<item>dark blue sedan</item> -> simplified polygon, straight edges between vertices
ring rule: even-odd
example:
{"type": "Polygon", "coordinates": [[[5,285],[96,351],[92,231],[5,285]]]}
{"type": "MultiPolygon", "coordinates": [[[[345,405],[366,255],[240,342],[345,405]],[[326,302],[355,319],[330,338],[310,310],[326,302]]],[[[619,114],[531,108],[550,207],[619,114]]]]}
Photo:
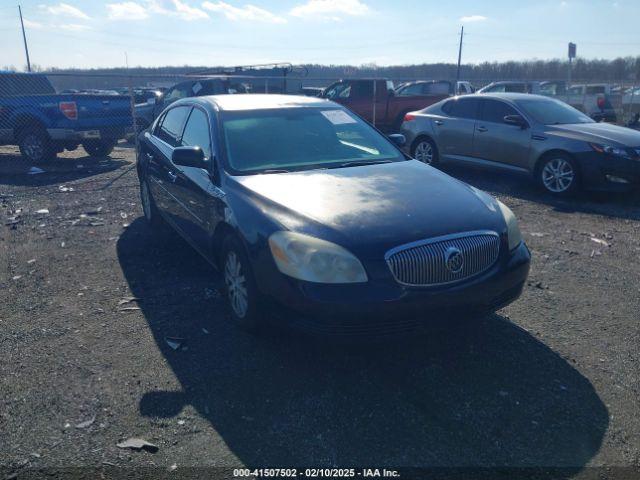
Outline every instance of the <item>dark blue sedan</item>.
{"type": "Polygon", "coordinates": [[[232,316],[242,327],[253,329],[264,323],[266,311],[316,330],[359,334],[413,328],[435,320],[490,313],[519,297],[529,271],[530,256],[512,212],[496,199],[400,152],[403,136],[386,137],[351,112],[330,101],[306,97],[271,95],[221,95],[180,100],[166,109],[140,138],[138,167],[144,216],[154,228],[168,223],[223,274],[232,316]]]}

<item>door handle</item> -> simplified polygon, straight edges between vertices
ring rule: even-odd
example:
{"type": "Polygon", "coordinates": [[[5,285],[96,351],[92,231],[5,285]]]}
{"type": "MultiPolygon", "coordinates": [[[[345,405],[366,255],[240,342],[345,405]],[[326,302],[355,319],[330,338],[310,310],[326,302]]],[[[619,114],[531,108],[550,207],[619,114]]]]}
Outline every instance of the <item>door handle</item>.
{"type": "Polygon", "coordinates": [[[171,182],[174,184],[177,179],[178,177],[179,176],[171,171],[168,171],[168,176],[171,182]]]}
{"type": "Polygon", "coordinates": [[[439,120],[434,120],[435,125],[440,126],[441,126],[445,123],[443,121],[439,120]]]}
{"type": "Polygon", "coordinates": [[[482,126],[481,126],[477,128],[477,131],[483,133],[481,132],[486,132],[489,130],[486,127],[482,126]]]}

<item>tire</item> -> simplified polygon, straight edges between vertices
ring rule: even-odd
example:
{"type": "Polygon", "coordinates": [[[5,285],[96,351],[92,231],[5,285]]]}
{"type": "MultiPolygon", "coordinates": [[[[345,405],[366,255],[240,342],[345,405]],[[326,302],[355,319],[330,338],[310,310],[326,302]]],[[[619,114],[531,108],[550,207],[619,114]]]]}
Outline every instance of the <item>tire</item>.
{"type": "Polygon", "coordinates": [[[153,198],[146,179],[142,179],[140,182],[140,191],[142,207],[145,219],[154,231],[164,233],[168,230],[167,226],[158,209],[153,198]]]}
{"type": "Polygon", "coordinates": [[[232,234],[223,241],[221,260],[221,267],[225,288],[225,295],[229,304],[232,319],[243,330],[256,333],[263,323],[260,306],[260,296],[253,276],[252,269],[244,248],[239,239],[232,234]]]}
{"type": "Polygon", "coordinates": [[[82,145],[87,154],[93,157],[104,157],[109,155],[113,150],[117,142],[116,140],[90,140],[83,143],[82,145]]]}
{"type": "Polygon", "coordinates": [[[24,158],[29,161],[35,163],[46,161],[55,158],[56,155],[55,146],[44,128],[36,127],[24,129],[19,135],[18,140],[18,145],[21,153],[24,158]]]}
{"type": "Polygon", "coordinates": [[[439,156],[437,147],[434,141],[426,137],[419,137],[413,144],[411,148],[411,156],[416,159],[428,165],[437,165],[439,161],[439,156]]]}
{"type": "Polygon", "coordinates": [[[577,164],[569,155],[562,153],[558,153],[549,155],[541,160],[536,170],[536,179],[541,188],[552,195],[560,197],[565,197],[574,195],[580,190],[580,179],[579,170],[577,164]]]}

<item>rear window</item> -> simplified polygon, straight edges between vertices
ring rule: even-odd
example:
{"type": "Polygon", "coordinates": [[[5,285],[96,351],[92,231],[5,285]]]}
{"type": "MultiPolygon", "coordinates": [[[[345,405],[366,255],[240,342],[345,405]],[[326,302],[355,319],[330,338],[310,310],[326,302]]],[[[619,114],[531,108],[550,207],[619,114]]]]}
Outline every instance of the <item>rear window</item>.
{"type": "Polygon", "coordinates": [[[477,98],[459,98],[448,101],[442,106],[442,110],[448,115],[454,117],[472,119],[477,119],[479,102],[477,98]]]}
{"type": "Polygon", "coordinates": [[[605,92],[605,87],[603,86],[587,86],[586,89],[586,94],[604,94],[605,92]]]}
{"type": "Polygon", "coordinates": [[[55,90],[50,83],[46,76],[42,75],[24,74],[2,74],[0,77],[0,96],[38,95],[56,94],[55,90]]]}

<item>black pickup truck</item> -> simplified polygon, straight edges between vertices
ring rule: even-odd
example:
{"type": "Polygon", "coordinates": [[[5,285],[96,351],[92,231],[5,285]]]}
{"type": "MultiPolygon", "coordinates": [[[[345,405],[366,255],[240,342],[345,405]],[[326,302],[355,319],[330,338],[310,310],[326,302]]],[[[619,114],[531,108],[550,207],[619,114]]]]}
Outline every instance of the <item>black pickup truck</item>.
{"type": "Polygon", "coordinates": [[[129,97],[120,95],[58,94],[44,74],[32,73],[0,72],[0,145],[18,145],[23,156],[33,162],[43,161],[54,157],[65,149],[74,151],[80,144],[90,156],[105,156],[111,152],[119,139],[123,138],[132,130],[132,119],[129,97]]]}

